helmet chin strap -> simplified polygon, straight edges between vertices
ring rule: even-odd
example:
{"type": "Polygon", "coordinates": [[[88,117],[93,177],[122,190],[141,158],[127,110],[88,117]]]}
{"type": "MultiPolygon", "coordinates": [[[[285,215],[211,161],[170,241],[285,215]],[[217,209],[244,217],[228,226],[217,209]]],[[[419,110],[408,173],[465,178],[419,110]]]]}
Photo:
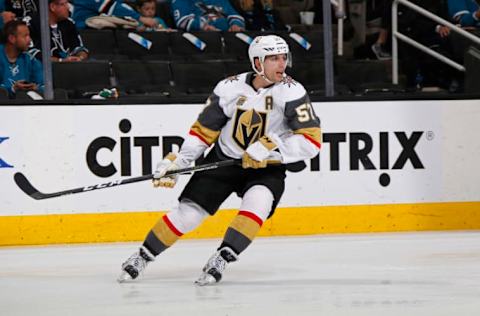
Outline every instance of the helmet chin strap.
{"type": "Polygon", "coordinates": [[[261,72],[259,72],[256,68],[254,69],[257,74],[259,75],[266,81],[270,84],[273,84],[276,83],[268,79],[266,75],[265,74],[265,70],[263,64],[263,63],[264,62],[260,61],[261,68],[261,72]]]}

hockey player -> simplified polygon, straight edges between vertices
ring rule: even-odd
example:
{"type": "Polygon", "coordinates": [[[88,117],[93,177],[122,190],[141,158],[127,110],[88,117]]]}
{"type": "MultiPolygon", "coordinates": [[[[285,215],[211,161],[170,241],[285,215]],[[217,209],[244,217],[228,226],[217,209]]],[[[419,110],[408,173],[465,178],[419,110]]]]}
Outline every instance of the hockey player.
{"type": "Polygon", "coordinates": [[[208,148],[213,147],[204,160],[208,163],[229,159],[241,159],[241,165],[220,168],[194,174],[179,197],[179,203],[156,223],[147,236],[142,246],[122,266],[122,273],[119,278],[120,282],[136,278],[155,257],[172,245],[184,234],[196,228],[207,216],[215,214],[223,201],[233,192],[242,198],[240,210],[230,225],[219,248],[209,259],[195,284],[202,286],[219,282],[228,263],[237,261],[240,253],[245,250],[257,234],[265,220],[272,215],[283,193],[286,174],[286,164],[305,160],[317,156],[320,146],[320,122],[315,113],[303,86],[285,74],[285,70],[291,59],[287,43],[279,35],[257,36],[249,47],[248,55],[254,71],[230,77],[218,83],[197,120],[192,126],[178,154],[169,153],[158,165],[154,177],[154,186],[173,187],[178,179],[174,176],[165,177],[167,171],[188,166],[208,148]]]}

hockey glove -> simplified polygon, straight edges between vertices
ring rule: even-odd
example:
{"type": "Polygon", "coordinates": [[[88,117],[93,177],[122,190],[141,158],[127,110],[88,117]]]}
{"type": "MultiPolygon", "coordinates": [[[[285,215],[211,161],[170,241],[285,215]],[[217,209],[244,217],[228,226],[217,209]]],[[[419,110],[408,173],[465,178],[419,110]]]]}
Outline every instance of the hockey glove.
{"type": "Polygon", "coordinates": [[[259,140],[250,145],[246,150],[242,157],[242,166],[244,169],[251,168],[255,169],[267,167],[268,163],[267,158],[271,157],[271,152],[277,148],[277,145],[267,136],[262,136],[259,140]]]}
{"type": "Polygon", "coordinates": [[[178,175],[166,176],[164,175],[169,171],[177,169],[179,168],[174,162],[176,158],[176,155],[170,152],[163,160],[158,163],[156,169],[154,173],[153,182],[154,187],[160,187],[173,188],[177,181],[178,175]]]}

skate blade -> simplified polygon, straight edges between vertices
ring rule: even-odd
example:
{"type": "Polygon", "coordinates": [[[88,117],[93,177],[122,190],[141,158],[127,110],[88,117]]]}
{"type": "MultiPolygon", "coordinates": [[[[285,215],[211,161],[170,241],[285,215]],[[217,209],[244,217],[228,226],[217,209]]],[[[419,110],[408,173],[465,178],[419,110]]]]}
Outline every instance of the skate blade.
{"type": "Polygon", "coordinates": [[[123,271],[117,279],[118,284],[119,283],[123,283],[133,280],[129,274],[127,272],[123,271]]]}
{"type": "Polygon", "coordinates": [[[204,273],[193,283],[198,286],[204,286],[213,285],[217,283],[214,277],[209,274],[205,273],[204,273]]]}

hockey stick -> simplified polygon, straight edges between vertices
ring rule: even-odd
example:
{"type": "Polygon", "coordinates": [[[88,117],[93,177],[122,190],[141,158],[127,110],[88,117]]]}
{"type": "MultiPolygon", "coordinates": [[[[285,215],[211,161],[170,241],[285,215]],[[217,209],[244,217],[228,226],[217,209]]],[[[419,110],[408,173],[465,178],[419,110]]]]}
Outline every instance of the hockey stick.
{"type": "MultiPolygon", "coordinates": [[[[153,179],[153,174],[146,175],[124,179],[120,179],[105,183],[82,187],[50,193],[43,193],[37,190],[22,173],[18,172],[14,174],[14,180],[18,187],[25,193],[34,199],[39,200],[73,194],[108,188],[121,185],[153,179]]],[[[239,160],[233,159],[206,164],[180,169],[169,171],[165,175],[175,175],[208,170],[239,164],[239,160]]]]}

